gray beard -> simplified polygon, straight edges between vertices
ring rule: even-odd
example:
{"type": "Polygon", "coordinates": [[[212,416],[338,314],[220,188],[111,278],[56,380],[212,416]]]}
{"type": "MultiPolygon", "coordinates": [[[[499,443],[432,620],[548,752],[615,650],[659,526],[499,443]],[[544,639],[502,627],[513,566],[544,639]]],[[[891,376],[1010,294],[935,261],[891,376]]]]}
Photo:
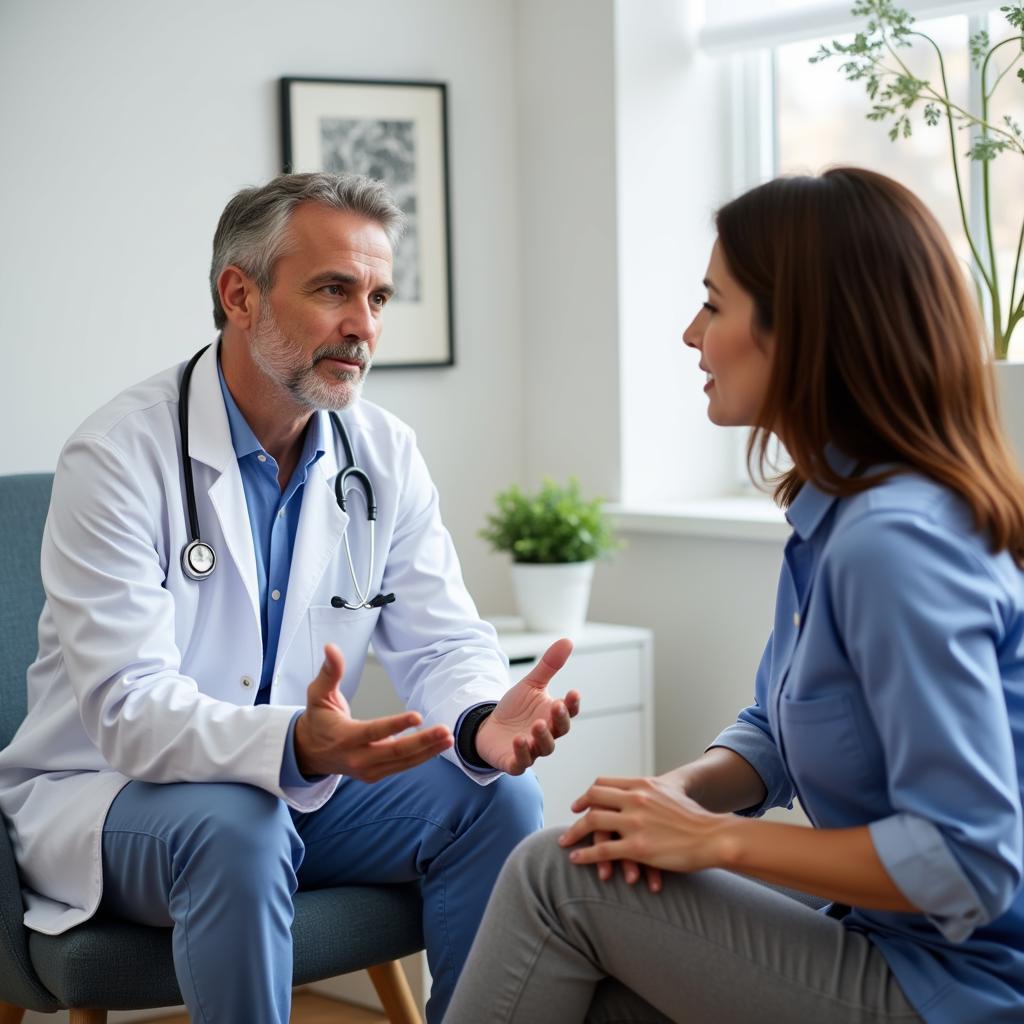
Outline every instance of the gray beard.
{"type": "Polygon", "coordinates": [[[297,404],[310,411],[321,410],[341,411],[358,401],[371,364],[369,345],[365,342],[324,345],[314,352],[312,363],[303,366],[300,362],[299,349],[284,335],[269,308],[265,307],[261,312],[251,340],[251,353],[255,366],[276,385],[286,390],[297,404]],[[333,383],[326,380],[316,371],[316,365],[326,358],[357,360],[362,364],[362,371],[332,371],[333,383]]]}

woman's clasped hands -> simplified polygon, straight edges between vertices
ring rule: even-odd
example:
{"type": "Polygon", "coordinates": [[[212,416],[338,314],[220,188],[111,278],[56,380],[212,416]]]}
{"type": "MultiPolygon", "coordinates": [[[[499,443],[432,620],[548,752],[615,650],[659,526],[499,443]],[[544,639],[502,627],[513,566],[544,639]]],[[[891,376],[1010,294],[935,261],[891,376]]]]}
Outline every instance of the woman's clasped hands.
{"type": "Polygon", "coordinates": [[[619,861],[626,882],[633,884],[640,878],[640,866],[645,869],[648,887],[654,893],[662,888],[661,871],[690,872],[725,865],[728,860],[735,815],[712,813],[685,794],[676,780],[664,776],[637,778],[598,778],[590,788],[574,802],[571,809],[582,815],[558,839],[563,847],[572,847],[591,835],[593,845],[574,848],[568,856],[578,865],[596,864],[600,879],[609,880],[613,873],[613,862],[619,861]]]}

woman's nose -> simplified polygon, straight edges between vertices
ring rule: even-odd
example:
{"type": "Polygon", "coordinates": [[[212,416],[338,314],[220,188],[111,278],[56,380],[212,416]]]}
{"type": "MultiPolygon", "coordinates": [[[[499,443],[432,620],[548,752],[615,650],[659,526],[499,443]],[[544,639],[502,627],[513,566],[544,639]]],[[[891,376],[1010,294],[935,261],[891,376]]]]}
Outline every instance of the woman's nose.
{"type": "Polygon", "coordinates": [[[699,349],[702,338],[702,332],[699,328],[700,315],[698,314],[684,330],[682,336],[682,341],[686,346],[699,349]]]}

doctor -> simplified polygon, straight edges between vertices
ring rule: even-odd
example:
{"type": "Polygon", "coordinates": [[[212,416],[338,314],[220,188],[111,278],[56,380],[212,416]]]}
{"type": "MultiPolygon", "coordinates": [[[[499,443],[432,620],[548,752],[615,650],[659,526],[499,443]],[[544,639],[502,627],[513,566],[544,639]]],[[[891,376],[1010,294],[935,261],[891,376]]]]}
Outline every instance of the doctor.
{"type": "Polygon", "coordinates": [[[530,675],[512,687],[492,627],[481,621],[466,590],[427,470],[409,427],[358,396],[379,340],[403,216],[381,184],[354,176],[285,175],[230,200],[214,237],[211,283],[219,340],[194,359],[186,381],[179,365],[127,390],[88,419],[67,442],[59,461],[41,555],[46,602],[39,625],[40,652],[28,675],[28,717],[0,760],[0,806],[10,824],[24,883],[28,927],[55,935],[101,911],[145,924],[172,926],[176,974],[193,1020],[285,1024],[290,1010],[292,895],[300,887],[422,879],[426,944],[434,985],[427,1018],[441,1019],[495,878],[511,847],[541,824],[541,797],[528,765],[552,750],[579,707],[576,692],[554,700],[545,687],[570,653],[568,640],[553,645],[530,675]],[[357,722],[349,712],[370,639],[409,711],[389,718],[357,722]]]}

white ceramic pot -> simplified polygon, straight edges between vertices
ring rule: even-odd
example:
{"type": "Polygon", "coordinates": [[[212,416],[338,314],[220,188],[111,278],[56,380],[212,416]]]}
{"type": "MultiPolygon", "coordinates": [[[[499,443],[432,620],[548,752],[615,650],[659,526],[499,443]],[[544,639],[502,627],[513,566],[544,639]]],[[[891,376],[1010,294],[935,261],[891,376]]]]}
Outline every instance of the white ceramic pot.
{"type": "Polygon", "coordinates": [[[512,577],[519,611],[527,628],[538,631],[571,634],[579,630],[585,622],[594,568],[594,561],[546,564],[512,563],[512,577]]]}
{"type": "Polygon", "coordinates": [[[1024,361],[1008,360],[994,362],[995,372],[999,394],[1000,410],[1005,431],[1017,457],[1018,465],[1024,466],[1024,361]]]}

